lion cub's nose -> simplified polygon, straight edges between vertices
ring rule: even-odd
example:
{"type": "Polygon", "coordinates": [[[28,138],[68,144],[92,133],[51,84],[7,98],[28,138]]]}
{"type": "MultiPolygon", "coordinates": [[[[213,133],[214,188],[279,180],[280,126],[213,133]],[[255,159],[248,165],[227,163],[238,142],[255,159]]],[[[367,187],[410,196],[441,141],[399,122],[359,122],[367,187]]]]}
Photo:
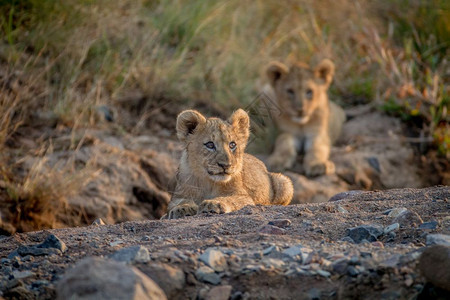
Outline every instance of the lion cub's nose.
{"type": "Polygon", "coordinates": [[[217,163],[219,167],[223,168],[224,170],[224,171],[230,168],[231,166],[231,164],[227,164],[217,163]]]}

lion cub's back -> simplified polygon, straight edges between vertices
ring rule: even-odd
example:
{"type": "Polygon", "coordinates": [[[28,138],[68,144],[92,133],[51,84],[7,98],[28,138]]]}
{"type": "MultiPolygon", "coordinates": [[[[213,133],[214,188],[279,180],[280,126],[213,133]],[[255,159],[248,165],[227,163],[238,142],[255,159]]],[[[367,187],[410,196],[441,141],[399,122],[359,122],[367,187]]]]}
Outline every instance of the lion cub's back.
{"type": "Polygon", "coordinates": [[[267,205],[271,203],[270,200],[272,197],[271,182],[268,173],[267,169],[263,162],[255,157],[249,154],[245,153],[243,163],[242,175],[244,187],[249,195],[253,198],[256,204],[267,205]]]}

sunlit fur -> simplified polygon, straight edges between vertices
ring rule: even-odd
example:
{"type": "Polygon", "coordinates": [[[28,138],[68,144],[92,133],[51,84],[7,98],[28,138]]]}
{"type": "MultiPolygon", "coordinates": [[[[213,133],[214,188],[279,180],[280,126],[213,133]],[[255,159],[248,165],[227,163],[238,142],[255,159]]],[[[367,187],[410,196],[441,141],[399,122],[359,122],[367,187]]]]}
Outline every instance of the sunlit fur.
{"type": "Polygon", "coordinates": [[[343,109],[328,100],[327,91],[334,74],[334,64],[327,58],[318,64],[314,69],[302,63],[294,63],[289,67],[279,62],[273,62],[267,68],[267,76],[270,82],[264,87],[264,91],[272,101],[275,108],[274,117],[281,132],[276,142],[274,151],[267,161],[271,170],[281,171],[291,167],[294,163],[298,152],[301,151],[305,153],[303,164],[306,175],[315,176],[334,172],[334,165],[329,159],[331,145],[339,136],[345,117],[343,109]]]}
{"type": "Polygon", "coordinates": [[[168,218],[178,218],[202,212],[224,213],[239,209],[246,205],[262,204],[267,205],[271,204],[286,205],[290,203],[293,193],[292,182],[284,175],[269,173],[263,163],[255,157],[245,153],[245,149],[249,135],[249,118],[246,112],[239,108],[227,121],[216,118],[206,118],[197,111],[189,110],[180,113],[177,119],[177,136],[184,146],[177,177],[177,185],[169,207],[168,218]],[[215,144],[215,149],[211,149],[204,145],[211,142],[215,144]],[[231,142],[236,143],[236,147],[230,147],[231,142]]]}

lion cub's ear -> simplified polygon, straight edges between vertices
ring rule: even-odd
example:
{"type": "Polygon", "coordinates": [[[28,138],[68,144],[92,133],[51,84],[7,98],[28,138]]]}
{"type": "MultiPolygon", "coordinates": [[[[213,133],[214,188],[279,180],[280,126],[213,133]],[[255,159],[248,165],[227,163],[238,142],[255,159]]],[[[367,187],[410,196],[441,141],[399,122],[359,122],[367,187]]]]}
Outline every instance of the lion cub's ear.
{"type": "Polygon", "coordinates": [[[236,128],[238,133],[241,137],[243,139],[247,140],[249,136],[250,120],[248,114],[242,109],[238,109],[232,114],[230,118],[230,122],[234,128],[236,128]]]}
{"type": "Polygon", "coordinates": [[[193,133],[196,128],[201,124],[206,123],[206,118],[200,113],[194,110],[185,110],[178,115],[177,120],[176,126],[177,136],[180,141],[185,141],[188,135],[193,133]]]}
{"type": "Polygon", "coordinates": [[[335,69],[334,63],[331,60],[327,59],[323,59],[317,66],[315,69],[315,76],[323,80],[327,86],[329,86],[332,80],[334,75],[335,69]]]}
{"type": "Polygon", "coordinates": [[[266,70],[266,74],[269,80],[271,85],[274,86],[275,84],[281,77],[289,72],[289,68],[287,66],[280,62],[271,62],[268,66],[266,70]]]}

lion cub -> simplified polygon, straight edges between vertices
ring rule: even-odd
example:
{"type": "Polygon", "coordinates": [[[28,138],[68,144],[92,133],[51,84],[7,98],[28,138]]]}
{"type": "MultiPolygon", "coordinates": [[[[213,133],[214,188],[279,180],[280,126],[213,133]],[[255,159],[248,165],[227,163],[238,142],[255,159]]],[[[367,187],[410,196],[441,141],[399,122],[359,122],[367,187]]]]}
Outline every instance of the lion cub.
{"type": "Polygon", "coordinates": [[[289,178],[281,174],[269,173],[263,163],[252,155],[244,153],[249,136],[249,116],[244,110],[238,109],[227,122],[217,118],[206,118],[198,112],[193,110],[187,110],[180,113],[177,119],[176,128],[178,138],[184,145],[183,151],[177,176],[177,184],[169,206],[168,219],[174,219],[189,216],[204,212],[221,213],[227,213],[241,208],[245,206],[258,204],[267,205],[285,205],[289,204],[293,195],[293,185],[289,178]]]}
{"type": "Polygon", "coordinates": [[[274,150],[268,160],[269,170],[281,171],[293,166],[298,152],[304,153],[303,163],[305,174],[311,177],[334,172],[334,165],[329,159],[331,145],[338,137],[345,119],[345,114],[342,108],[328,100],[327,91],[334,74],[334,65],[332,61],[324,59],[313,69],[301,63],[296,63],[289,67],[279,62],[274,62],[269,65],[266,72],[269,82],[262,90],[273,100],[277,110],[274,116],[276,122],[281,132],[276,141],[274,150]]]}

